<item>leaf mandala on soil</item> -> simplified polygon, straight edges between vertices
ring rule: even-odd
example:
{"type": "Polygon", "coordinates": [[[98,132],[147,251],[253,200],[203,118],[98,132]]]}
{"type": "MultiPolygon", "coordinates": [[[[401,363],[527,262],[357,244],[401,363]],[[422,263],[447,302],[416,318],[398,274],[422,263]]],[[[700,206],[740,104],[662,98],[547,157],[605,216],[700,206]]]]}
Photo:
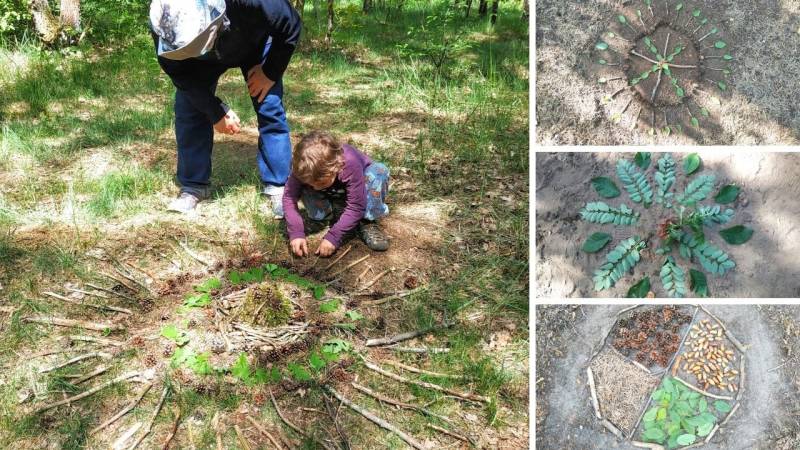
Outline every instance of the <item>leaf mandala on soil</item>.
{"type": "Polygon", "coordinates": [[[640,252],[647,245],[637,235],[624,241],[606,256],[607,263],[601,266],[595,273],[594,278],[595,290],[600,291],[612,287],[622,276],[626,272],[632,268],[641,259],[640,252]]]}
{"type": "Polygon", "coordinates": [[[681,298],[687,294],[688,290],[685,283],[685,274],[681,268],[675,264],[674,260],[670,255],[664,263],[660,272],[660,277],[664,288],[672,298],[681,298]]]}
{"type": "Polygon", "coordinates": [[[617,174],[627,192],[629,193],[631,200],[637,203],[643,203],[646,209],[652,204],[653,194],[651,186],[643,173],[638,170],[634,164],[623,159],[617,162],[617,174]]]}
{"type": "Polygon", "coordinates": [[[618,209],[612,207],[603,202],[590,202],[580,211],[582,219],[586,221],[601,224],[630,225],[635,224],[638,220],[639,214],[628,208],[625,204],[621,204],[618,209]]]}

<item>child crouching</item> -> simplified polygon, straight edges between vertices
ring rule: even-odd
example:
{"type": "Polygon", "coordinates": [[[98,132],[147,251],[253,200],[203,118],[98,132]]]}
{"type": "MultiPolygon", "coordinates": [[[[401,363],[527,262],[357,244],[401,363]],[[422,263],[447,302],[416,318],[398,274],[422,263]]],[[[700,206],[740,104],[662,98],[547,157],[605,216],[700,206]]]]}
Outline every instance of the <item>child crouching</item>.
{"type": "Polygon", "coordinates": [[[285,187],[283,206],[291,249],[296,256],[307,256],[309,252],[304,230],[304,223],[297,206],[301,197],[309,219],[316,221],[331,220],[333,224],[314,253],[324,257],[332,255],[341,245],[348,233],[356,231],[369,248],[376,251],[386,251],[390,243],[375,221],[389,213],[385,200],[388,191],[389,171],[384,164],[375,162],[352,146],[340,143],[331,134],[323,132],[312,132],[302,138],[293,151],[292,170],[285,187]]]}

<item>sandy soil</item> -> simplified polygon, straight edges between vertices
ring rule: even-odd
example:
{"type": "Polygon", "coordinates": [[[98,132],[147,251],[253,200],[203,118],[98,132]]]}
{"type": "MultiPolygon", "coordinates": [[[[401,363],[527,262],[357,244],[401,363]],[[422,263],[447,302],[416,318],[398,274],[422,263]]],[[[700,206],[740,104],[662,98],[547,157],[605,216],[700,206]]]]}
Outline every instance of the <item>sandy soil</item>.
{"type": "MultiPolygon", "coordinates": [[[[684,126],[688,135],[678,134],[650,136],[639,115],[641,107],[632,92],[620,93],[611,103],[603,104],[602,98],[625,86],[625,81],[599,85],[593,46],[609,30],[618,31],[621,26],[614,18],[624,11],[632,22],[636,16],[628,10],[644,9],[643,3],[606,0],[589,0],[580,2],[536,1],[537,29],[536,69],[537,73],[537,108],[536,115],[537,141],[545,145],[628,145],[657,142],[667,144],[797,144],[800,140],[800,118],[796,101],[800,92],[796,79],[800,76],[800,18],[800,4],[795,0],[715,0],[683,2],[688,10],[698,7],[720,30],[719,36],[729,44],[727,48],[734,57],[731,74],[727,79],[729,87],[724,93],[710,88],[701,80],[699,86],[688,90],[686,95],[706,107],[711,114],[700,131],[684,126]],[[616,125],[609,119],[622,111],[630,99],[635,99],[616,125]]],[[[663,0],[653,0],[657,15],[667,3],[663,0]]]]}
{"type": "MultiPolygon", "coordinates": [[[[800,443],[800,421],[797,416],[800,394],[797,388],[799,365],[793,357],[796,346],[800,344],[797,322],[800,318],[800,306],[749,306],[717,305],[706,307],[724,322],[743,344],[749,345],[745,395],[742,401],[742,408],[704,449],[741,450],[745,449],[774,450],[796,449],[800,443]]],[[[626,306],[613,305],[569,306],[537,306],[536,311],[536,443],[538,449],[634,449],[630,444],[617,442],[594,418],[586,382],[585,368],[593,351],[613,326],[617,312],[626,306]]]]}
{"type": "MultiPolygon", "coordinates": [[[[593,290],[592,274],[605,260],[605,254],[622,240],[635,234],[644,237],[654,234],[660,207],[654,206],[648,211],[639,204],[632,203],[626,193],[607,202],[616,206],[623,202],[642,214],[639,224],[631,227],[592,224],[580,220],[579,210],[588,202],[603,200],[591,186],[590,179],[601,175],[611,178],[621,187],[616,176],[615,165],[619,158],[633,159],[633,153],[536,153],[536,273],[539,297],[623,297],[631,285],[645,276],[650,276],[652,289],[659,296],[665,296],[658,274],[663,258],[650,251],[644,253],[643,259],[633,270],[633,275],[626,275],[612,288],[598,293],[593,290]],[[579,249],[591,232],[605,231],[615,237],[607,248],[597,254],[587,254],[579,249]]],[[[721,228],[743,223],[755,231],[751,239],[743,245],[728,245],[716,234],[719,224],[706,234],[736,262],[737,267],[723,276],[707,275],[711,296],[733,298],[800,297],[800,264],[796,256],[800,250],[800,155],[785,153],[753,154],[715,151],[699,152],[704,164],[694,177],[701,173],[714,173],[717,178],[714,196],[723,184],[734,183],[742,188],[739,198],[730,206],[735,212],[734,219],[721,228]]],[[[677,164],[675,192],[682,192],[687,182],[682,167],[683,154],[672,154],[677,164]]],[[[679,265],[687,272],[690,267],[699,269],[698,263],[688,264],[674,252],[679,265]]],[[[653,153],[651,166],[647,172],[652,185],[652,168],[661,154],[653,153]]],[[[648,245],[652,248],[657,245],[655,237],[648,245]]],[[[713,205],[713,199],[701,203],[713,205]]]]}

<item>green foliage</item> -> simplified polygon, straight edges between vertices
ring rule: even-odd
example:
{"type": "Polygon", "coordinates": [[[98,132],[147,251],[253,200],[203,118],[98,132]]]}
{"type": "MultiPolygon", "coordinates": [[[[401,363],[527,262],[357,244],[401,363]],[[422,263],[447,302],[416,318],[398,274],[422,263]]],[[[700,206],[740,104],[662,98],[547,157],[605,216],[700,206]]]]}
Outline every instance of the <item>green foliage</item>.
{"type": "Polygon", "coordinates": [[[644,278],[632,286],[628,291],[626,297],[629,298],[645,298],[650,291],[651,286],[649,277],[644,277],[644,278]]]}
{"type": "Polygon", "coordinates": [[[636,265],[641,258],[640,252],[647,244],[640,238],[636,236],[624,241],[620,244],[606,256],[607,262],[595,271],[593,279],[596,292],[612,287],[622,276],[626,272],[636,265]]]}
{"type": "Polygon", "coordinates": [[[12,37],[20,37],[29,26],[31,19],[28,6],[28,0],[5,0],[0,3],[0,39],[4,39],[12,37]]]}
{"type": "Polygon", "coordinates": [[[593,186],[599,195],[604,198],[614,198],[619,196],[620,192],[616,185],[610,178],[606,177],[596,177],[591,180],[593,186]]]}
{"type": "Polygon", "coordinates": [[[676,165],[670,154],[666,154],[658,160],[658,168],[654,176],[657,185],[656,198],[656,202],[667,208],[671,208],[671,201],[674,195],[675,194],[669,191],[676,181],[675,168],[676,165]]]}
{"type": "Polygon", "coordinates": [[[357,321],[365,318],[359,311],[355,310],[350,310],[345,313],[345,316],[349,319],[353,321],[357,321]]]}
{"type": "Polygon", "coordinates": [[[607,50],[609,47],[607,43],[601,41],[601,42],[596,43],[595,48],[602,51],[607,50]]]}
{"type": "Polygon", "coordinates": [[[683,194],[678,197],[678,201],[685,206],[690,206],[695,204],[700,201],[704,200],[713,189],[715,181],[715,175],[702,175],[697,178],[688,184],[683,194]]]}
{"type": "Polygon", "coordinates": [[[191,295],[184,299],[183,306],[188,307],[201,307],[206,306],[211,303],[212,300],[210,294],[206,293],[199,293],[197,294],[191,295]]]}
{"type": "Polygon", "coordinates": [[[352,349],[352,345],[348,342],[338,338],[334,338],[329,340],[324,343],[322,348],[323,354],[333,355],[337,355],[341,353],[350,351],[352,349]]]}
{"type": "Polygon", "coordinates": [[[625,189],[628,193],[632,201],[636,203],[643,203],[647,209],[652,203],[653,195],[651,186],[643,173],[638,170],[634,164],[627,160],[622,159],[617,162],[617,175],[621,181],[625,189]]]}
{"type": "Polygon", "coordinates": [[[684,171],[687,176],[693,173],[700,167],[701,163],[701,159],[697,153],[692,153],[687,155],[684,159],[684,171]]]}
{"type": "Polygon", "coordinates": [[[675,260],[672,256],[668,256],[661,268],[660,275],[664,289],[672,298],[683,298],[688,292],[688,291],[685,281],[685,273],[680,267],[675,264],[675,260]]]}
{"type": "Polygon", "coordinates": [[[704,269],[713,274],[722,275],[735,266],[734,260],[733,262],[726,253],[712,244],[704,242],[693,249],[692,253],[704,269]]]}
{"type": "Polygon", "coordinates": [[[606,233],[598,232],[591,235],[582,246],[582,250],[587,253],[595,253],[599,251],[603,248],[612,240],[612,236],[606,233]]]}
{"type": "Polygon", "coordinates": [[[696,293],[700,297],[708,297],[709,293],[708,288],[707,281],[706,277],[704,273],[694,269],[690,269],[690,273],[691,287],[692,291],[696,293]]]}
{"type": "Polygon", "coordinates": [[[222,285],[220,279],[213,277],[206,280],[202,283],[193,288],[198,292],[205,293],[209,293],[213,290],[219,289],[222,285]]]}
{"type": "Polygon", "coordinates": [[[651,396],[653,404],[645,413],[642,420],[643,430],[641,437],[642,441],[658,443],[670,449],[692,444],[700,437],[708,435],[713,428],[717,420],[716,416],[706,411],[707,407],[707,402],[701,394],[689,390],[686,386],[670,377],[665,377],[660,387],[651,396]]]}
{"type": "Polygon", "coordinates": [[[162,328],[161,333],[162,336],[175,342],[178,346],[182,346],[189,342],[186,332],[179,330],[173,323],[162,328]]]}
{"type": "Polygon", "coordinates": [[[651,162],[651,152],[637,152],[634,157],[634,163],[643,170],[647,169],[651,162]]]}
{"type": "Polygon", "coordinates": [[[302,366],[296,363],[291,362],[286,366],[291,376],[296,380],[302,382],[310,381],[312,378],[311,374],[302,366]]]}
{"type": "Polygon", "coordinates": [[[725,185],[715,197],[715,200],[717,203],[724,204],[730,203],[736,200],[740,191],[740,187],[733,185],[725,185]]]}
{"type": "Polygon", "coordinates": [[[584,220],[592,223],[605,224],[613,223],[615,225],[632,225],[638,222],[639,217],[639,213],[635,212],[624,204],[620,205],[619,209],[616,209],[603,202],[590,202],[580,211],[581,217],[584,220]]]}
{"type": "Polygon", "coordinates": [[[720,234],[727,243],[734,245],[739,245],[744,243],[748,241],[752,236],[753,230],[745,226],[741,225],[737,225],[730,228],[720,231],[720,234]]]}
{"type": "Polygon", "coordinates": [[[726,414],[730,412],[732,408],[730,404],[722,400],[718,400],[714,402],[714,406],[717,411],[723,414],[726,414]]]}
{"type": "Polygon", "coordinates": [[[199,375],[207,375],[215,372],[214,368],[210,365],[209,360],[210,355],[207,353],[196,354],[194,350],[188,347],[178,347],[175,351],[171,359],[171,363],[172,367],[184,366],[190,369],[199,375]]]}
{"type": "Polygon", "coordinates": [[[729,222],[734,216],[734,209],[727,209],[723,211],[719,205],[713,206],[698,206],[696,213],[701,216],[705,225],[711,225],[712,223],[723,224],[729,222]]]}
{"type": "Polygon", "coordinates": [[[264,281],[267,275],[274,279],[282,280],[293,284],[302,289],[310,290],[315,299],[321,299],[325,294],[326,287],[322,284],[318,284],[296,274],[289,272],[289,270],[272,263],[268,263],[263,266],[254,267],[244,272],[233,270],[228,273],[228,279],[233,285],[255,283],[264,281]]]}
{"type": "Polygon", "coordinates": [[[339,299],[334,299],[321,303],[319,308],[320,312],[325,313],[330,313],[335,311],[339,309],[340,305],[339,299]]]}

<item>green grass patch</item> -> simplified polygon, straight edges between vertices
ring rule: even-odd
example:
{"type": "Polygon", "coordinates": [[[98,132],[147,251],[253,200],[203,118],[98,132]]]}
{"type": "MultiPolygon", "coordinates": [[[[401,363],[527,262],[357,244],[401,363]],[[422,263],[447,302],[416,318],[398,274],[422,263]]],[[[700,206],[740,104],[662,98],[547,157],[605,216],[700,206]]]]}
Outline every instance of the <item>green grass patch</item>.
{"type": "Polygon", "coordinates": [[[119,207],[124,204],[133,207],[137,206],[132,201],[156,192],[165,187],[167,183],[167,178],[165,174],[143,169],[131,169],[129,170],[112,172],[89,184],[85,189],[94,193],[86,206],[92,214],[102,217],[110,217],[119,214],[119,207]]]}

